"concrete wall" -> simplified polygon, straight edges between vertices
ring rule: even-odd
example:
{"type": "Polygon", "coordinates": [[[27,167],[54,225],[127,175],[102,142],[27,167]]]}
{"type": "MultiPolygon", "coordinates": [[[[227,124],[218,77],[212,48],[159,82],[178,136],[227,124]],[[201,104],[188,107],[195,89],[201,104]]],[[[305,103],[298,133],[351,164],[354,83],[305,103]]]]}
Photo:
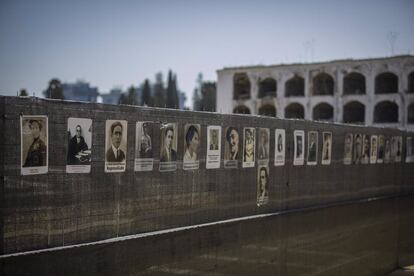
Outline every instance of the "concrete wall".
{"type": "MultiPolygon", "coordinates": [[[[414,190],[413,163],[400,163],[361,165],[343,165],[344,135],[350,133],[402,135],[404,140],[407,133],[394,129],[382,129],[250,116],[207,113],[59,101],[30,98],[0,97],[2,137],[1,217],[1,255],[83,243],[140,233],[251,215],[326,204],[376,196],[396,196],[406,194],[414,190]],[[251,168],[227,169],[205,169],[206,142],[205,134],[207,125],[247,127],[266,127],[271,129],[269,204],[260,207],[256,205],[257,167],[251,168]],[[181,161],[176,172],[159,172],[157,159],[152,172],[134,172],[135,121],[178,122],[178,161],[183,159],[184,123],[201,123],[201,142],[200,169],[195,171],[183,171],[181,161]],[[49,173],[42,175],[21,176],[20,171],[20,115],[47,115],[49,119],[49,173]],[[93,122],[93,140],[92,166],[90,174],[66,174],[67,122],[68,117],[92,118],[93,122]],[[126,173],[104,173],[105,119],[128,120],[128,148],[126,173]],[[316,166],[292,166],[293,133],[295,129],[319,131],[319,160],[316,166]],[[281,167],[273,167],[274,141],[274,128],[286,129],[287,144],[286,165],[281,167]],[[332,131],[333,138],[332,165],[320,166],[320,152],[322,148],[322,131],[332,131]]],[[[159,148],[159,132],[155,131],[153,141],[155,150],[159,148]]],[[[154,154],[159,159],[159,151],[154,154]]],[[[222,144],[225,139],[222,131],[222,144]]]]}

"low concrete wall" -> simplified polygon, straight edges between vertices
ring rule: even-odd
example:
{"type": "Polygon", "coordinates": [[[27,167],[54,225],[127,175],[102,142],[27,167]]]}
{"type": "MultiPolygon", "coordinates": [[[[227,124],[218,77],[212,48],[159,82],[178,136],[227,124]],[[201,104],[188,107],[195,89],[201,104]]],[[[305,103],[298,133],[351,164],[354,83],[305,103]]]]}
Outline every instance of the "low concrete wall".
{"type": "Polygon", "coordinates": [[[357,165],[343,165],[344,139],[346,133],[379,134],[390,136],[403,136],[403,141],[408,133],[394,129],[384,129],[250,116],[194,112],[49,100],[33,98],[0,97],[2,138],[1,176],[1,238],[0,251],[2,255],[20,252],[71,245],[152,231],[302,207],[317,206],[335,202],[386,195],[403,195],[413,191],[414,176],[413,163],[400,163],[357,165]],[[220,169],[205,169],[206,147],[206,129],[207,125],[219,125],[223,127],[221,140],[224,145],[224,127],[228,126],[264,128],[270,128],[269,193],[269,204],[260,207],[256,205],[257,166],[251,168],[224,169],[222,159],[220,169]],[[200,169],[193,171],[183,171],[182,161],[178,161],[178,169],[173,172],[158,172],[160,133],[155,131],[153,140],[155,151],[154,171],[134,173],[135,126],[136,121],[173,122],[178,123],[178,160],[183,160],[184,124],[189,123],[201,124],[200,169]],[[20,115],[47,115],[49,122],[49,170],[47,174],[22,176],[20,172],[20,115]],[[91,174],[66,174],[67,132],[67,121],[69,117],[89,118],[93,119],[91,174]],[[105,137],[105,123],[107,119],[128,120],[128,146],[126,171],[122,173],[104,173],[105,137]],[[293,166],[293,130],[319,131],[319,161],[317,166],[293,166]],[[273,167],[274,141],[274,131],[277,127],[285,129],[287,142],[286,165],[279,167],[273,167]],[[322,131],[331,131],[333,135],[332,164],[326,166],[320,165],[320,152],[322,148],[322,131]]]}

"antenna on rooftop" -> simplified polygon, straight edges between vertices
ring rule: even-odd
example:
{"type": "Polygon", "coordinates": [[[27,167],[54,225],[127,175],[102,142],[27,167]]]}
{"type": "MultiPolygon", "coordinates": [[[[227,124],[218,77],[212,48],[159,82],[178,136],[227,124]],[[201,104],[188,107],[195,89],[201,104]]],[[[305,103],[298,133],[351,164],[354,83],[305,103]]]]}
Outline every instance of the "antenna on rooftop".
{"type": "Polygon", "coordinates": [[[387,33],[387,39],[389,43],[391,52],[391,55],[394,55],[395,44],[399,34],[397,32],[391,31],[387,33]]]}

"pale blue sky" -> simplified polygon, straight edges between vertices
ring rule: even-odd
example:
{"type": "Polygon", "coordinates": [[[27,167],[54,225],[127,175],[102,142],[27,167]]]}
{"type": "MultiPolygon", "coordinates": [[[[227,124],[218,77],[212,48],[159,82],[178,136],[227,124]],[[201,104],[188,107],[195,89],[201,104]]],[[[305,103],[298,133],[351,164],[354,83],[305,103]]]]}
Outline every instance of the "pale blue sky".
{"type": "Polygon", "coordinates": [[[165,75],[170,68],[177,73],[179,88],[187,93],[189,100],[186,105],[191,105],[191,97],[197,75],[201,71],[207,80],[216,80],[216,70],[224,67],[311,61],[311,51],[303,45],[308,41],[314,40],[313,61],[324,61],[333,59],[379,57],[392,55],[386,34],[392,31],[398,33],[394,54],[414,54],[414,1],[407,0],[343,1],[275,1],[255,0],[247,1],[225,0],[202,1],[192,0],[104,1],[86,1],[0,0],[0,95],[15,95],[20,88],[25,88],[39,97],[51,78],[56,77],[65,82],[72,82],[83,79],[98,87],[101,92],[108,92],[113,86],[121,86],[125,89],[132,84],[138,85],[146,78],[153,80],[156,72],[162,71],[165,75]]]}

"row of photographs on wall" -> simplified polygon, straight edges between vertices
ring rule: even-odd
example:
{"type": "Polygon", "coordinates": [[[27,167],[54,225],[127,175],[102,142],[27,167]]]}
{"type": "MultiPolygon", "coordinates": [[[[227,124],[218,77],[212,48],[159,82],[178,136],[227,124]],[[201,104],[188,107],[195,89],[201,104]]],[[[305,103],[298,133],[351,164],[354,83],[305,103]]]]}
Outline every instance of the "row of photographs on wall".
{"type": "MultiPolygon", "coordinates": [[[[177,170],[177,164],[178,124],[174,123],[136,122],[135,160],[134,171],[152,171],[154,167],[154,157],[153,138],[156,130],[160,130],[159,171],[164,172],[177,170]]],[[[238,128],[230,126],[224,128],[225,139],[223,164],[224,168],[238,168],[240,158],[243,168],[255,167],[256,161],[259,167],[268,166],[269,162],[269,152],[270,128],[259,128],[256,135],[256,128],[250,127],[238,128]],[[256,136],[258,137],[258,144],[256,148],[256,136]]],[[[401,161],[402,141],[402,136],[395,136],[352,134],[345,135],[344,164],[388,163],[401,161]]],[[[48,116],[21,116],[21,175],[40,174],[48,173],[48,116]]],[[[85,118],[68,118],[67,125],[67,173],[90,173],[91,168],[92,142],[92,120],[85,118]]],[[[127,120],[106,120],[105,127],[105,172],[124,172],[126,168],[127,138],[127,120]]],[[[318,165],[318,131],[307,131],[307,156],[305,160],[305,130],[294,130],[294,151],[293,162],[294,166],[305,165],[318,165]]],[[[183,170],[197,170],[200,166],[199,153],[202,136],[200,124],[184,124],[184,141],[183,170]]],[[[222,140],[222,126],[207,126],[207,140],[206,169],[220,169],[222,140]]],[[[286,137],[284,129],[275,129],[275,141],[274,166],[283,166],[285,162],[286,137]]],[[[322,132],[321,165],[327,165],[331,164],[332,132],[322,132]]],[[[406,162],[414,162],[414,139],[408,136],[406,162]]]]}

